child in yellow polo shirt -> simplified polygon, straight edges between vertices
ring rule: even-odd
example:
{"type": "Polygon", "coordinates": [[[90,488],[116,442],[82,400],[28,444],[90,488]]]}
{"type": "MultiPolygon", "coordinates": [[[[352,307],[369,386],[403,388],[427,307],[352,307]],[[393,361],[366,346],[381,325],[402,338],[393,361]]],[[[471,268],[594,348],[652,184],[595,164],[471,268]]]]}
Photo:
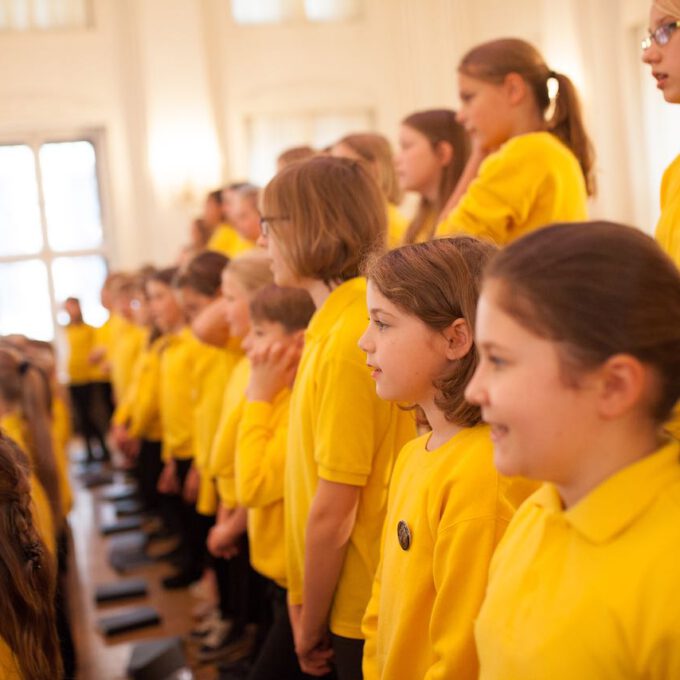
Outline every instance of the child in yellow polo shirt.
{"type": "Polygon", "coordinates": [[[478,45],[465,55],[458,66],[460,105],[458,119],[471,134],[473,150],[465,169],[445,208],[449,212],[437,229],[438,236],[465,233],[486,238],[501,246],[528,232],[551,223],[587,219],[586,196],[594,194],[593,161],[594,154],[583,123],[575,87],[566,75],[552,71],[537,50],[527,42],[517,39],[501,39],[478,45]]]}
{"type": "Polygon", "coordinates": [[[366,642],[362,669],[366,680],[398,680],[402,678],[450,678],[476,680],[478,666],[472,627],[484,595],[491,555],[514,512],[513,482],[496,472],[489,429],[481,423],[480,409],[465,402],[464,389],[478,361],[473,341],[474,318],[483,268],[496,250],[492,245],[470,237],[464,236],[405,246],[367,263],[369,326],[359,342],[373,371],[378,396],[391,401],[420,406],[432,430],[409,443],[400,451],[392,478],[381,552],[381,558],[363,624],[366,642]]]}
{"type": "MultiPolygon", "coordinates": [[[[224,392],[220,416],[206,471],[216,482],[219,500],[216,522],[209,534],[207,544],[209,550],[216,559],[214,564],[218,583],[221,617],[211,634],[204,642],[198,653],[200,659],[208,661],[223,655],[231,644],[239,650],[230,649],[230,657],[251,655],[254,646],[262,592],[261,577],[254,572],[249,563],[246,530],[246,509],[238,505],[235,490],[235,463],[236,435],[245,402],[245,394],[249,379],[249,362],[244,355],[231,370],[224,392]]],[[[272,276],[268,259],[262,251],[254,250],[231,260],[222,273],[222,291],[225,315],[233,341],[244,338],[250,331],[249,302],[261,287],[271,284],[272,276]]]]}
{"type": "Polygon", "coordinates": [[[239,504],[248,509],[248,533],[251,563],[254,569],[267,579],[265,586],[271,608],[271,619],[264,624],[269,628],[248,677],[259,680],[302,677],[295,652],[287,609],[284,525],[284,479],[291,387],[302,347],[303,333],[315,309],[309,294],[303,290],[270,285],[257,292],[250,304],[252,328],[244,342],[251,368],[245,403],[237,434],[235,464],[236,497],[239,504]]]}
{"type": "Polygon", "coordinates": [[[151,314],[156,325],[167,337],[160,357],[159,372],[159,404],[162,435],[161,455],[164,465],[158,480],[158,491],[165,495],[166,505],[172,508],[181,538],[179,571],[162,582],[166,588],[186,587],[201,575],[192,547],[193,509],[182,501],[181,493],[192,463],[194,452],[193,403],[193,387],[191,380],[195,355],[195,346],[184,312],[173,287],[178,271],[174,267],[161,270],[151,275],[147,283],[147,289],[151,314]]]}
{"type": "Polygon", "coordinates": [[[276,284],[308,290],[317,308],[305,335],[305,345],[291,398],[291,415],[286,463],[285,496],[286,555],[289,609],[301,670],[318,675],[331,668],[331,655],[340,677],[360,677],[363,642],[361,623],[379,556],[379,543],[386,504],[388,483],[396,453],[416,433],[413,415],[377,398],[365,359],[357,344],[366,321],[366,280],[359,275],[360,264],[367,253],[384,248],[387,233],[383,194],[362,163],[343,158],[319,157],[284,168],[265,189],[262,224],[276,284]]]}
{"type": "Polygon", "coordinates": [[[408,227],[408,220],[403,216],[398,207],[402,199],[402,194],[397,175],[391,146],[387,138],[380,134],[369,132],[346,135],[336,142],[331,149],[332,156],[348,158],[365,162],[369,170],[379,184],[383,192],[387,214],[387,246],[393,248],[402,244],[408,227]]]}
{"type": "Polygon", "coordinates": [[[456,112],[450,109],[430,109],[412,113],[402,120],[399,131],[399,149],[395,158],[397,175],[402,190],[414,192],[420,196],[416,212],[405,232],[401,243],[414,243],[432,239],[438,219],[447,201],[458,183],[470,153],[470,140],[464,128],[456,119],[456,112]]]}
{"type": "Polygon", "coordinates": [[[680,535],[680,444],[663,433],[662,425],[680,395],[680,272],[652,239],[635,229],[611,223],[594,222],[552,226],[533,233],[502,250],[487,270],[477,313],[476,342],[482,357],[465,395],[479,406],[491,429],[496,467],[504,474],[517,474],[547,482],[517,511],[492,561],[487,593],[475,628],[482,680],[605,678],[667,679],[680,677],[680,620],[678,575],[680,535]]]}

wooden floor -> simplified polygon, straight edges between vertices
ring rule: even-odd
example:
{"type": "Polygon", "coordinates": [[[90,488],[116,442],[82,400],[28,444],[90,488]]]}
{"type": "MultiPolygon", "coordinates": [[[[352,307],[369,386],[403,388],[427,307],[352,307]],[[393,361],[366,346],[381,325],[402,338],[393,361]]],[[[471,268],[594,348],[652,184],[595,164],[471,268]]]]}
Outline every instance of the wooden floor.
{"type": "MultiPolygon", "coordinates": [[[[126,670],[132,648],[137,642],[171,636],[185,636],[193,625],[190,613],[197,601],[187,590],[165,591],[159,581],[172,572],[172,567],[162,561],[142,566],[123,576],[116,573],[107,562],[111,538],[101,537],[99,530],[101,523],[115,519],[114,506],[102,499],[104,486],[93,490],[84,489],[73,475],[75,502],[69,520],[73,536],[69,574],[69,595],[73,632],[77,649],[79,668],[78,680],[119,680],[127,677],[126,670]],[[161,615],[161,624],[132,632],[106,637],[97,631],[97,619],[136,606],[153,606],[161,615]],[[97,585],[132,577],[147,579],[149,591],[148,597],[103,605],[95,605],[94,594],[97,585]]],[[[215,680],[216,672],[213,667],[199,666],[193,662],[192,645],[184,645],[196,680],[215,680]]],[[[152,548],[157,552],[165,546],[155,543],[152,548]]]]}

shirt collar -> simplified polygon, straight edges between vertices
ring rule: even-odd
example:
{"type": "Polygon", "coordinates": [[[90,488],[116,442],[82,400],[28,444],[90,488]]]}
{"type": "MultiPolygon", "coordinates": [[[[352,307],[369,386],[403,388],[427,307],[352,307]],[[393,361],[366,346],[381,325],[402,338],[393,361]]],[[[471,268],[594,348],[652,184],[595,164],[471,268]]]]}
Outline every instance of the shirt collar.
{"type": "Polygon", "coordinates": [[[357,277],[344,282],[330,292],[329,296],[315,313],[310,322],[306,334],[306,338],[321,337],[327,333],[342,315],[346,308],[358,298],[365,300],[367,281],[362,277],[357,277]]]}
{"type": "Polygon", "coordinates": [[[532,502],[550,513],[562,515],[565,521],[592,543],[606,543],[627,529],[654,501],[663,489],[671,483],[680,479],[680,442],[672,440],[653,453],[628,466],[603,482],[571,508],[564,510],[558,491],[552,484],[546,484],[533,495],[532,502]]]}

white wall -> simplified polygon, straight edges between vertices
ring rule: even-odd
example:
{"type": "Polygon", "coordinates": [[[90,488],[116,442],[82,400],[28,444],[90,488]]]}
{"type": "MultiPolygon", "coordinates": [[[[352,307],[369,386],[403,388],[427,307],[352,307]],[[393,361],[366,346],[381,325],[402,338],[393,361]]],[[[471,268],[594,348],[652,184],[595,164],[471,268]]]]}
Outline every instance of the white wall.
{"type": "Polygon", "coordinates": [[[640,169],[643,120],[640,98],[633,95],[640,79],[635,28],[645,21],[648,0],[562,0],[366,0],[365,18],[357,22],[327,25],[235,26],[226,0],[94,0],[94,28],[83,31],[0,34],[0,142],[34,130],[66,131],[93,128],[104,131],[104,197],[113,264],[129,268],[146,261],[169,262],[184,238],[190,216],[199,208],[202,192],[225,180],[241,178],[249,167],[245,120],[254,113],[350,110],[372,110],[377,129],[395,139],[399,120],[414,109],[455,105],[455,66],[463,52],[478,41],[512,34],[533,41],[543,50],[551,67],[571,74],[581,87],[589,128],[597,146],[600,193],[592,208],[594,215],[650,226],[656,197],[640,169]]]}

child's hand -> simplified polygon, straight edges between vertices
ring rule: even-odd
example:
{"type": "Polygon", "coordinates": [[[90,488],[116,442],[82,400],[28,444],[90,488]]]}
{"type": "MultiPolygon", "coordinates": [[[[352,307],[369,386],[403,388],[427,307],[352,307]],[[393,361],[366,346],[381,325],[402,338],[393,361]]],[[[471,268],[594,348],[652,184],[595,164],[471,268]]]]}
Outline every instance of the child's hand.
{"type": "Polygon", "coordinates": [[[200,483],[200,474],[196,468],[192,465],[187,475],[182,492],[183,500],[188,504],[194,505],[197,501],[200,483]]]}
{"type": "Polygon", "coordinates": [[[176,466],[174,460],[169,460],[165,465],[158,479],[157,488],[158,492],[163,494],[170,495],[178,494],[180,491],[178,478],[176,472],[176,466]]]}
{"type": "Polygon", "coordinates": [[[230,559],[239,553],[239,540],[242,534],[235,535],[229,522],[215,524],[209,531],[207,542],[207,546],[210,553],[215,557],[230,559]]]}
{"type": "Polygon", "coordinates": [[[278,393],[285,388],[292,386],[302,351],[302,341],[287,343],[275,342],[261,350],[254,350],[248,353],[251,364],[251,377],[246,393],[247,398],[252,401],[272,402],[278,393]]]}

